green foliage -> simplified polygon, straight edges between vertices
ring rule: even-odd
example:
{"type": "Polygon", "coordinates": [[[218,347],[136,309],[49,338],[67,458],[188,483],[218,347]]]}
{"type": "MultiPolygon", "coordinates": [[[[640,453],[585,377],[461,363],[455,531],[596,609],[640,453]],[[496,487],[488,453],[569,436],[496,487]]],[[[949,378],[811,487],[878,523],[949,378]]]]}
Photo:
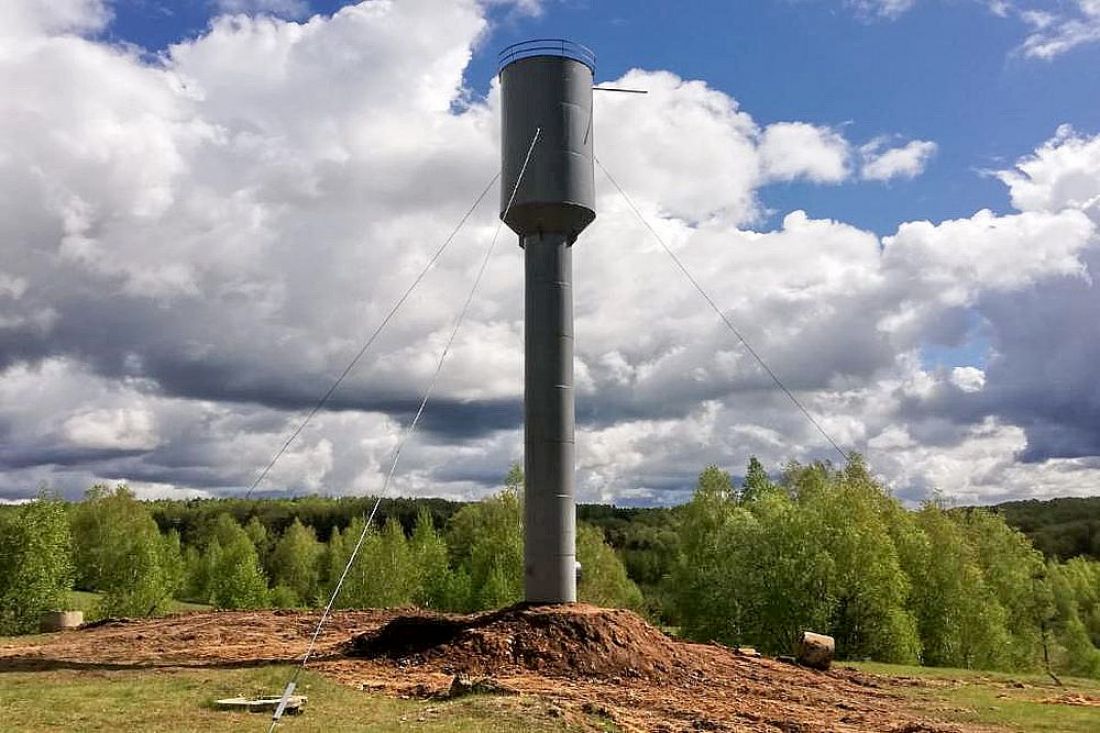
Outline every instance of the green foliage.
{"type": "Polygon", "coordinates": [[[988,669],[1009,668],[1005,652],[1009,639],[1007,614],[986,581],[975,547],[970,543],[958,518],[933,503],[927,503],[917,514],[918,523],[928,540],[929,552],[922,566],[916,569],[913,581],[922,591],[915,596],[914,607],[923,644],[923,662],[930,665],[988,669]]]}
{"type": "Polygon", "coordinates": [[[296,518],[275,544],[270,556],[270,576],[277,592],[272,598],[273,605],[280,607],[296,607],[316,604],[319,589],[320,569],[323,548],[312,528],[305,526],[296,518]]]}
{"type": "Polygon", "coordinates": [[[769,491],[775,488],[762,464],[756,457],[752,456],[749,461],[741,491],[741,499],[744,503],[753,501],[769,491]]]}
{"type": "Polygon", "coordinates": [[[709,467],[701,476],[693,499],[684,509],[679,527],[681,554],[672,574],[670,585],[682,631],[687,637],[702,640],[717,640],[734,641],[744,636],[743,624],[749,598],[735,593],[734,589],[742,579],[738,577],[738,570],[748,563],[745,551],[747,544],[760,533],[755,518],[747,511],[736,506],[730,487],[708,475],[709,467]]]}
{"type": "MultiPolygon", "coordinates": [[[[160,569],[165,587],[172,589],[173,600],[182,589],[186,579],[186,565],[181,540],[178,532],[172,530],[162,537],[161,546],[161,565],[160,569]]],[[[170,600],[169,609],[177,605],[170,600]]]]}
{"type": "Polygon", "coordinates": [[[411,605],[417,586],[417,575],[402,526],[395,520],[388,521],[380,532],[372,526],[363,534],[364,520],[357,518],[339,538],[334,534],[329,560],[330,594],[361,537],[362,541],[357,558],[349,570],[336,603],[338,608],[385,608],[411,605]]]}
{"type": "Polygon", "coordinates": [[[578,526],[588,524],[602,531],[607,543],[621,559],[629,577],[639,588],[644,598],[646,615],[667,625],[680,625],[670,595],[670,577],[679,555],[680,540],[677,528],[680,510],[665,508],[630,508],[601,505],[578,505],[577,510],[578,526]]]}
{"type": "Polygon", "coordinates": [[[824,629],[833,606],[830,583],[833,572],[833,561],[821,547],[824,529],[818,516],[803,510],[787,492],[762,491],[740,505],[729,481],[712,466],[702,473],[693,501],[685,509],[681,529],[682,557],[673,577],[672,587],[684,633],[692,638],[738,643],[750,643],[768,651],[786,653],[801,630],[809,628],[824,629]]]}
{"type": "MultiPolygon", "coordinates": [[[[515,464],[506,478],[504,491],[478,503],[465,506],[451,520],[447,537],[454,569],[449,578],[451,604],[461,596],[463,588],[472,588],[465,603],[456,607],[471,610],[497,608],[514,604],[523,599],[523,537],[521,492],[524,482],[522,470],[515,464]]],[[[643,608],[646,602],[637,586],[628,576],[622,560],[606,542],[601,529],[579,522],[577,530],[577,555],[582,567],[582,579],[578,588],[579,598],[583,601],[609,607],[643,608]]]]}
{"type": "Polygon", "coordinates": [[[1006,615],[1007,644],[1000,652],[1005,656],[1004,667],[1012,669],[1029,668],[1042,653],[1042,619],[1053,602],[1045,586],[1046,571],[1043,556],[1022,533],[1008,526],[1002,518],[984,510],[972,510],[957,518],[974,548],[984,580],[1006,615]]]}
{"type": "Polygon", "coordinates": [[[258,517],[252,516],[244,526],[245,531],[253,545],[262,563],[266,560],[271,550],[271,539],[268,531],[265,526],[258,517]]]}
{"type": "Polygon", "coordinates": [[[184,577],[183,586],[180,594],[182,598],[204,604],[208,603],[211,597],[210,586],[214,562],[211,551],[213,547],[208,544],[204,552],[193,546],[186,547],[184,551],[184,577]]]}
{"type": "Polygon", "coordinates": [[[62,610],[74,578],[70,529],[64,504],[43,494],[14,511],[0,514],[0,635],[26,633],[36,630],[40,613],[49,610],[62,610]]]}
{"type": "Polygon", "coordinates": [[[862,459],[856,456],[840,471],[825,464],[788,466],[780,483],[771,483],[759,462],[751,461],[739,499],[723,473],[713,466],[702,473],[693,500],[683,508],[680,525],[680,555],[670,586],[684,633],[692,638],[753,645],[772,653],[786,653],[801,630],[816,630],[835,636],[842,657],[979,668],[1036,669],[1053,646],[1056,667],[1086,672],[1094,667],[1092,632],[1100,640],[1100,575],[1091,577],[1084,562],[1079,567],[1044,569],[1042,558],[1023,535],[1007,526],[1001,517],[985,511],[952,511],[930,502],[917,513],[909,512],[870,476],[862,459]]]}
{"type": "Polygon", "coordinates": [[[1047,567],[1054,608],[1051,623],[1054,638],[1052,654],[1056,666],[1071,674],[1082,676],[1100,677],[1100,620],[1097,601],[1100,596],[1100,564],[1079,558],[1075,558],[1062,565],[1051,562],[1047,567]]]}
{"type": "MultiPolygon", "coordinates": [[[[249,499],[231,498],[152,501],[148,504],[162,532],[177,530],[185,546],[203,546],[208,539],[211,528],[221,514],[229,514],[240,526],[246,526],[254,518],[265,528],[268,538],[280,537],[296,518],[304,525],[313,528],[320,541],[327,542],[334,529],[345,530],[353,519],[368,515],[376,501],[374,497],[340,497],[302,496],[282,499],[249,499]]],[[[434,498],[386,498],[381,500],[375,520],[381,525],[394,517],[410,533],[421,509],[427,509],[436,527],[441,527],[462,507],[460,503],[434,498]]]]}
{"type": "Polygon", "coordinates": [[[163,536],[146,508],[126,486],[120,485],[113,489],[106,486],[92,487],[72,514],[72,530],[81,586],[102,593],[98,614],[102,616],[151,616],[165,611],[180,587],[183,575],[183,564],[178,533],[173,532],[163,536]]]}
{"type": "Polygon", "coordinates": [[[697,491],[717,497],[724,501],[732,501],[736,499],[731,475],[716,465],[710,465],[703,470],[698,479],[697,491]]]}
{"type": "Polygon", "coordinates": [[[1066,560],[1080,556],[1100,561],[1100,496],[1084,498],[1061,498],[1044,501],[1030,500],[1004,503],[994,508],[1012,526],[1022,531],[1047,558],[1066,560]]]}
{"type": "Polygon", "coordinates": [[[841,474],[831,473],[820,466],[790,468],[786,479],[804,511],[818,518],[821,523],[820,543],[832,566],[827,593],[833,604],[828,625],[840,646],[850,658],[870,658],[897,663],[914,663],[919,659],[920,645],[915,619],[906,606],[910,596],[910,581],[903,570],[889,530],[888,498],[868,474],[862,460],[856,456],[841,474]]]}
{"type": "Polygon", "coordinates": [[[577,528],[577,556],[582,568],[581,580],[578,585],[578,600],[607,608],[627,608],[641,611],[644,607],[644,599],[637,585],[631,581],[621,560],[612,548],[606,544],[603,533],[596,527],[580,523],[577,528]]]}
{"type": "Polygon", "coordinates": [[[472,610],[493,608],[512,605],[523,598],[523,559],[522,508],[518,486],[511,486],[498,494],[475,504],[465,505],[451,520],[447,538],[453,565],[464,570],[469,577],[472,591],[467,607],[472,610]]]}
{"type": "Polygon", "coordinates": [[[469,602],[470,588],[468,574],[455,572],[450,569],[447,543],[434,527],[430,514],[423,510],[418,517],[414,530],[409,542],[409,549],[413,565],[417,574],[414,601],[419,607],[443,610],[464,610],[469,602]]]}
{"type": "Polygon", "coordinates": [[[513,494],[517,496],[521,496],[525,487],[525,478],[522,466],[518,462],[512,464],[504,480],[504,489],[506,493],[513,494]]]}
{"type": "Polygon", "coordinates": [[[272,588],[269,595],[269,599],[270,605],[276,608],[301,608],[305,607],[298,594],[294,589],[286,585],[280,584],[272,588]]]}
{"type": "Polygon", "coordinates": [[[784,492],[767,493],[751,504],[749,511],[756,522],[749,525],[753,530],[738,543],[738,555],[744,561],[736,570],[739,574],[733,590],[746,599],[742,625],[748,638],[759,639],[758,646],[776,653],[786,653],[803,630],[826,628],[836,604],[836,589],[833,582],[835,564],[824,545],[826,527],[819,516],[807,511],[784,492]]]}
{"type": "Polygon", "coordinates": [[[269,601],[268,584],[253,542],[246,531],[229,515],[221,515],[215,523],[211,537],[202,556],[198,561],[205,589],[198,583],[194,584],[207,593],[205,600],[218,608],[231,609],[250,609],[266,607],[269,601]]]}

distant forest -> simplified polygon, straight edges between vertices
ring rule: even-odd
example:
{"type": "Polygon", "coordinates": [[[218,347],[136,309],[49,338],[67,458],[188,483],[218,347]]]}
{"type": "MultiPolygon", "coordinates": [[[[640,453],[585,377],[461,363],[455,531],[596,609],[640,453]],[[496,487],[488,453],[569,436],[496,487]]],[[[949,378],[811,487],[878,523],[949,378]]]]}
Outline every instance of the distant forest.
{"type": "MultiPolygon", "coordinates": [[[[315,529],[320,541],[327,541],[334,528],[344,530],[353,519],[369,512],[375,499],[371,497],[330,498],[313,496],[287,499],[160,500],[148,503],[161,532],[178,531],[184,543],[190,542],[222,513],[230,513],[243,525],[255,515],[270,533],[281,534],[296,518],[315,529]]],[[[1002,516],[1009,525],[1025,534],[1045,557],[1064,561],[1077,556],[1100,560],[1100,501],[1099,497],[1006,502],[986,508],[1002,516]]],[[[622,555],[632,578],[643,585],[656,582],[666,569],[659,555],[675,551],[674,526],[678,508],[652,508],[622,507],[599,504],[580,504],[577,508],[578,520],[602,528],[609,544],[622,555]]],[[[382,501],[377,517],[381,526],[392,516],[410,533],[421,509],[427,509],[436,527],[442,528],[465,503],[432,498],[395,498],[382,501]]],[[[970,511],[966,506],[957,511],[970,511]]]]}
{"type": "Polygon", "coordinates": [[[1032,500],[1009,502],[998,505],[992,508],[1004,517],[1007,523],[1027,535],[1035,546],[1048,558],[1067,560],[1074,557],[1086,557],[1100,560],[1100,497],[1083,498],[1060,498],[1046,501],[1032,500]]]}

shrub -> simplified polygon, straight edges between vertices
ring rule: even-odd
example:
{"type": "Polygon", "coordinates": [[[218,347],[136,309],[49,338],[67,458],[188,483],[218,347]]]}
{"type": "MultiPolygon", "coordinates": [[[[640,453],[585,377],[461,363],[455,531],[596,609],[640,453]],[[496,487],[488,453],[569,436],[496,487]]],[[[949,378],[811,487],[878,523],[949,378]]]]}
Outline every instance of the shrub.
{"type": "Polygon", "coordinates": [[[21,634],[36,630],[40,613],[49,610],[63,610],[73,581],[74,573],[69,523],[64,504],[43,494],[33,501],[0,516],[0,634],[21,634]]]}

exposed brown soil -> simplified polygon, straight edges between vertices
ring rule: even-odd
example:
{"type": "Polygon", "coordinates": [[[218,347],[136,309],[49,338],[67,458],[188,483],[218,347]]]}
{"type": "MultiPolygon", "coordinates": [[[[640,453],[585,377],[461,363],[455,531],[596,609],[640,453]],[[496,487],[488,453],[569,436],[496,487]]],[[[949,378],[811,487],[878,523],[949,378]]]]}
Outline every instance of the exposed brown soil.
{"type": "Polygon", "coordinates": [[[471,616],[422,615],[398,616],[379,629],[353,637],[348,652],[351,656],[390,660],[400,666],[423,665],[474,675],[513,675],[533,672],[545,676],[571,679],[594,678],[645,678],[656,681],[706,676],[705,667],[686,644],[674,641],[629,611],[607,610],[579,604],[574,606],[517,607],[471,616]]]}
{"type": "MultiPolygon", "coordinates": [[[[908,732],[956,731],[964,729],[931,722],[907,711],[907,701],[888,690],[888,680],[841,668],[822,673],[766,659],[743,656],[723,646],[685,643],[668,637],[632,613],[582,606],[521,608],[463,617],[411,611],[350,611],[337,613],[327,625],[310,668],[347,685],[404,697],[445,694],[457,673],[492,678],[501,689],[547,698],[566,719],[581,721],[608,717],[624,731],[665,731],[908,732]]],[[[115,621],[73,632],[65,632],[0,646],[0,671],[67,668],[110,669],[248,666],[290,662],[304,653],[318,613],[264,611],[194,613],[140,621],[115,621]]]]}
{"type": "Polygon", "coordinates": [[[1100,698],[1079,694],[1070,693],[1042,700],[1044,703],[1076,706],[1083,707],[1100,707],[1100,698]]]}
{"type": "MultiPolygon", "coordinates": [[[[320,613],[287,611],[215,611],[171,615],[154,619],[113,619],[86,626],[79,630],[39,636],[32,644],[0,646],[0,671],[7,669],[194,667],[239,667],[283,663],[303,655],[320,613]]],[[[392,612],[370,610],[336,612],[326,624],[326,630],[316,652],[321,657],[336,653],[351,635],[379,626],[394,616],[392,612]]]]}

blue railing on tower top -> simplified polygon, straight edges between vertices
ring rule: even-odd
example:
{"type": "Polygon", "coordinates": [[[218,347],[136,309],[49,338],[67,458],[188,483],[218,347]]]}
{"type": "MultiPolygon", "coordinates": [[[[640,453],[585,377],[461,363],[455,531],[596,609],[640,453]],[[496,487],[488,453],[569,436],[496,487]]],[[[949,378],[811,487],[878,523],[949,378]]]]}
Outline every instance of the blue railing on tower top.
{"type": "Polygon", "coordinates": [[[498,53],[498,72],[510,63],[528,57],[549,55],[568,58],[581,62],[594,71],[596,57],[592,50],[581,44],[564,39],[554,38],[550,39],[533,39],[513,44],[506,47],[498,53]]]}

